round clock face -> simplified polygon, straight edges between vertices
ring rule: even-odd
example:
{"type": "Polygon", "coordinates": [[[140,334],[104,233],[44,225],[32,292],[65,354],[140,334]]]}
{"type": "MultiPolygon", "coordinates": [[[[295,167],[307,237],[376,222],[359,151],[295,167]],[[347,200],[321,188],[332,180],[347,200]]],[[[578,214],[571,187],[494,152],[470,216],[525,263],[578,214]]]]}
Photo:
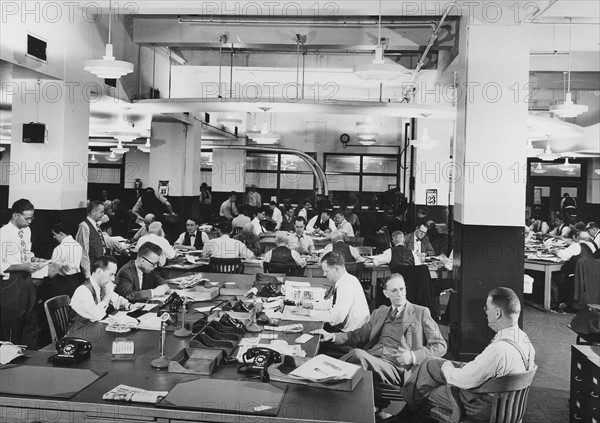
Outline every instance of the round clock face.
{"type": "Polygon", "coordinates": [[[341,142],[345,143],[349,141],[350,138],[348,134],[342,134],[340,137],[341,142]]]}

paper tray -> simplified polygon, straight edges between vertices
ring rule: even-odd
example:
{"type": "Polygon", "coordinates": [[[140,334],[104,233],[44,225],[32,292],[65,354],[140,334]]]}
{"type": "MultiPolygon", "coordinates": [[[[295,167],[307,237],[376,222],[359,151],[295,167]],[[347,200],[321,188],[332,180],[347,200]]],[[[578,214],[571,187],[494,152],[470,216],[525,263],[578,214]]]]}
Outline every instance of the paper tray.
{"type": "Polygon", "coordinates": [[[168,372],[173,373],[179,373],[205,375],[211,375],[223,357],[223,351],[219,350],[199,348],[184,348],[169,361],[168,372]]]}

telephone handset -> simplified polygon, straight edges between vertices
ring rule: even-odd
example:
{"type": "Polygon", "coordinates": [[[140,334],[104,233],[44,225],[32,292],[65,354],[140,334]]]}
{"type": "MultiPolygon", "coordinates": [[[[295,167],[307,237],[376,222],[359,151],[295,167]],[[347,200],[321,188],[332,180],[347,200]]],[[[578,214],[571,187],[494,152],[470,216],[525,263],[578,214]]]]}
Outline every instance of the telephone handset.
{"type": "Polygon", "coordinates": [[[270,378],[267,370],[270,365],[276,363],[282,363],[282,357],[280,353],[271,349],[262,347],[264,348],[250,348],[243,354],[242,359],[244,363],[238,369],[239,372],[244,372],[248,376],[259,377],[262,382],[268,382],[270,378]]]}
{"type": "Polygon", "coordinates": [[[92,347],[91,343],[87,340],[79,338],[74,338],[68,337],[56,341],[55,346],[57,350],[57,354],[51,360],[56,364],[75,364],[89,358],[91,353],[92,347]]]}

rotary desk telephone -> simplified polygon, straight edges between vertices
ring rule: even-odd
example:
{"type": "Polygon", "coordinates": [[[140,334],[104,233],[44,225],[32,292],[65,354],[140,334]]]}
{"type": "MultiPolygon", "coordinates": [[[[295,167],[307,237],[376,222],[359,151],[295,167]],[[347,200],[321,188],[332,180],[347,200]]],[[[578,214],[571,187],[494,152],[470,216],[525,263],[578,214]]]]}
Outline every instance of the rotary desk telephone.
{"type": "Polygon", "coordinates": [[[57,340],[55,346],[57,350],[57,354],[49,358],[49,361],[57,365],[70,365],[79,363],[89,358],[91,353],[92,347],[91,343],[87,340],[79,338],[73,338],[70,337],[57,340]]]}
{"type": "Polygon", "coordinates": [[[238,372],[243,373],[248,377],[258,377],[263,382],[268,382],[270,379],[268,372],[268,367],[272,364],[277,363],[281,363],[282,359],[281,354],[276,351],[264,347],[262,348],[251,348],[243,354],[242,358],[245,363],[238,367],[238,372]]]}

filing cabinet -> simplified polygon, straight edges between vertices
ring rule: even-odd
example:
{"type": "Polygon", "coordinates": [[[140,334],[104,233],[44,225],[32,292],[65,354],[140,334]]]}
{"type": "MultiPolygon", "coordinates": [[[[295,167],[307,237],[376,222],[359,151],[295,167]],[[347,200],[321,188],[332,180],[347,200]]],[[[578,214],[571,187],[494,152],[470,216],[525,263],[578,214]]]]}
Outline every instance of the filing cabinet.
{"type": "Polygon", "coordinates": [[[570,423],[600,423],[600,346],[572,345],[571,350],[570,407],[570,423]]]}

